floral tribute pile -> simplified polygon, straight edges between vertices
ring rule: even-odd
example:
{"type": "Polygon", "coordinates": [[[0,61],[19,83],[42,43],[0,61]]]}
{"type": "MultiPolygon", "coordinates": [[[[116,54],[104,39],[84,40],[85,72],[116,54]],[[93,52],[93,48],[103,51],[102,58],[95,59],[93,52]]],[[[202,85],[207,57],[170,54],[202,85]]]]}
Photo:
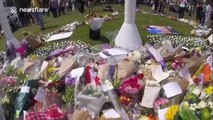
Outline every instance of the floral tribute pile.
{"type": "Polygon", "coordinates": [[[213,113],[212,93],[213,89],[212,80],[212,61],[211,50],[209,46],[204,44],[206,41],[197,41],[192,38],[191,42],[179,43],[178,38],[173,37],[161,38],[161,40],[156,40],[153,36],[149,36],[150,42],[141,47],[140,49],[132,51],[114,47],[106,44],[100,45],[95,48],[79,41],[54,43],[55,44],[37,49],[26,58],[16,58],[9,64],[1,69],[0,90],[1,95],[0,114],[0,119],[3,120],[23,119],[28,120],[211,120],[213,113]],[[192,41],[200,45],[195,45],[192,41]]]}

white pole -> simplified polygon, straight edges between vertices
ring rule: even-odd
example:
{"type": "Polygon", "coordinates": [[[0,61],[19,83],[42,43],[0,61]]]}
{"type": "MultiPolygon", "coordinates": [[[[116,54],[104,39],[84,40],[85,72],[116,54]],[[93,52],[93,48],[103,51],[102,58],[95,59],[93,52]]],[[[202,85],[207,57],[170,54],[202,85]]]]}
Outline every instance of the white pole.
{"type": "Polygon", "coordinates": [[[6,38],[7,42],[7,45],[10,41],[13,45],[14,43],[15,48],[17,48],[21,47],[20,44],[20,42],[13,36],[10,26],[8,22],[7,17],[5,13],[5,9],[3,5],[3,0],[0,0],[0,16],[1,14],[0,19],[0,23],[2,27],[2,29],[4,32],[4,34],[6,38]]]}
{"type": "Polygon", "coordinates": [[[115,39],[115,44],[117,47],[126,48],[124,49],[134,50],[140,48],[141,48],[142,44],[141,38],[136,25],[135,22],[136,3],[136,0],[125,0],[125,15],[124,22],[118,34],[115,39]]]}
{"type": "Polygon", "coordinates": [[[125,17],[124,22],[128,24],[134,24],[135,22],[135,12],[136,2],[133,2],[137,0],[126,0],[125,3],[125,17]]]}

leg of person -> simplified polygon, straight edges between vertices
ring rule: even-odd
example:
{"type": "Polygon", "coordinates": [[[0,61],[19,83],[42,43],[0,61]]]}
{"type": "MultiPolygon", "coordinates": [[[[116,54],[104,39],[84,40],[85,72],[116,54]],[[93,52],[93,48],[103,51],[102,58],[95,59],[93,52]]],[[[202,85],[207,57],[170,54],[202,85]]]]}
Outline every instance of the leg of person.
{"type": "Polygon", "coordinates": [[[40,22],[39,26],[40,24],[40,29],[43,30],[44,30],[43,15],[43,13],[41,12],[36,13],[38,14],[39,24],[40,22]]]}
{"type": "Polygon", "coordinates": [[[65,7],[62,7],[62,12],[64,16],[65,14],[65,7]]]}
{"type": "Polygon", "coordinates": [[[180,6],[179,9],[180,7],[179,12],[179,17],[177,18],[181,18],[182,10],[180,6]]]}
{"type": "Polygon", "coordinates": [[[37,12],[32,13],[33,15],[33,17],[37,25],[39,25],[38,16],[37,12]]]}
{"type": "Polygon", "coordinates": [[[156,13],[158,5],[155,3],[154,2],[155,5],[154,10],[156,13]]]}
{"type": "Polygon", "coordinates": [[[162,5],[161,4],[158,11],[160,14],[162,6],[162,5]]]}
{"type": "Polygon", "coordinates": [[[55,19],[55,12],[53,8],[51,8],[52,15],[55,19]]]}
{"type": "Polygon", "coordinates": [[[29,16],[33,23],[35,22],[33,16],[32,18],[32,13],[29,13],[29,16]]]}
{"type": "Polygon", "coordinates": [[[61,13],[61,7],[58,7],[58,14],[60,17],[61,13]]]}
{"type": "Polygon", "coordinates": [[[57,12],[57,8],[52,9],[54,10],[54,14],[55,18],[58,17],[57,12]]]}
{"type": "Polygon", "coordinates": [[[184,17],[185,8],[182,8],[182,14],[181,18],[185,18],[184,17]]]}

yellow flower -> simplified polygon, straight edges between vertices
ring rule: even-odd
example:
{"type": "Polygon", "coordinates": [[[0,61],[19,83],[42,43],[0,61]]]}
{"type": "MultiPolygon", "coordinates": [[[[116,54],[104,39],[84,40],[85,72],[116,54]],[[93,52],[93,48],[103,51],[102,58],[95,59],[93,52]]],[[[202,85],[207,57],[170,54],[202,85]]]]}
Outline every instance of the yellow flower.
{"type": "Polygon", "coordinates": [[[32,61],[33,60],[37,59],[37,57],[34,53],[31,57],[32,61]]]}
{"type": "Polygon", "coordinates": [[[138,119],[141,120],[149,120],[149,117],[146,116],[142,116],[138,119]]]}
{"type": "Polygon", "coordinates": [[[55,71],[55,67],[52,67],[48,69],[48,72],[51,73],[55,71]]]}
{"type": "Polygon", "coordinates": [[[211,95],[213,92],[213,86],[210,86],[204,90],[205,93],[209,95],[211,95]]]}
{"type": "Polygon", "coordinates": [[[174,120],[174,116],[175,116],[179,108],[179,106],[177,105],[172,105],[167,111],[165,115],[166,120],[174,120]]]}

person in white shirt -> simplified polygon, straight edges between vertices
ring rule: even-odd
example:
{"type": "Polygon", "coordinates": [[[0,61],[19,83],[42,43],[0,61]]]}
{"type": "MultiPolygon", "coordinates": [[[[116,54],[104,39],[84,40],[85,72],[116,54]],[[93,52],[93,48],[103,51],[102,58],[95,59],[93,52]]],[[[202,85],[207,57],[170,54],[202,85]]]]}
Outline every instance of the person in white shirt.
{"type": "Polygon", "coordinates": [[[180,0],[180,2],[179,9],[180,7],[179,14],[179,19],[183,19],[184,18],[184,14],[187,2],[187,0],[180,0]]]}

